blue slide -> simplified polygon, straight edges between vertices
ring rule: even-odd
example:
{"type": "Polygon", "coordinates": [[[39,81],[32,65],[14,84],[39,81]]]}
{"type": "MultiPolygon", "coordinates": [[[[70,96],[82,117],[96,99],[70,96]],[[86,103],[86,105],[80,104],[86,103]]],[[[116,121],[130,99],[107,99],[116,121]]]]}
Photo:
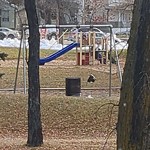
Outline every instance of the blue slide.
{"type": "Polygon", "coordinates": [[[39,61],[39,65],[44,65],[44,64],[53,60],[57,58],[66,53],[75,47],[78,47],[79,45],[79,43],[71,43],[71,44],[67,46],[53,54],[45,58],[41,58],[39,61]]]}

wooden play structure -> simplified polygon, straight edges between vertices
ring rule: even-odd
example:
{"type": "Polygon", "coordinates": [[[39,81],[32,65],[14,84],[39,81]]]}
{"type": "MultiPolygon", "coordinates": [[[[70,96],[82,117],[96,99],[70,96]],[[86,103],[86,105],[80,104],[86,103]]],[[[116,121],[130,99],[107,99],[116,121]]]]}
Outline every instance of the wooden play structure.
{"type": "Polygon", "coordinates": [[[108,62],[108,39],[105,37],[101,37],[97,39],[96,36],[96,32],[90,31],[89,32],[85,34],[85,33],[81,31],[81,32],[76,33],[76,42],[80,44],[80,48],[79,46],[76,50],[76,64],[79,65],[94,65],[98,63],[105,64],[108,62]]]}

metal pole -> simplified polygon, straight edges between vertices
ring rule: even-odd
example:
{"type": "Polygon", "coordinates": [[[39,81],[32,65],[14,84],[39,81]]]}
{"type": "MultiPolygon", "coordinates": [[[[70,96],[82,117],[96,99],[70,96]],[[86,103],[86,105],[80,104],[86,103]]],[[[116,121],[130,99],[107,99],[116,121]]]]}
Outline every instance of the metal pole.
{"type": "Polygon", "coordinates": [[[85,1],[83,0],[82,3],[82,24],[85,24],[85,1]]]}
{"type": "Polygon", "coordinates": [[[119,75],[120,83],[122,82],[122,74],[120,65],[119,60],[118,53],[116,47],[114,36],[113,34],[114,49],[115,51],[116,62],[117,60],[116,64],[117,62],[116,66],[117,64],[117,70],[119,75]]]}
{"type": "Polygon", "coordinates": [[[25,58],[26,54],[25,43],[26,45],[25,36],[25,30],[23,30],[23,74],[24,88],[24,94],[26,94],[26,62],[25,58]]]}
{"type": "Polygon", "coordinates": [[[15,82],[14,89],[14,93],[15,95],[17,83],[18,75],[19,66],[20,60],[21,51],[23,39],[23,31],[21,31],[21,37],[19,49],[18,57],[17,66],[16,73],[15,82]]]}
{"type": "Polygon", "coordinates": [[[112,76],[112,27],[110,27],[110,68],[109,81],[109,96],[111,96],[112,82],[111,84],[112,76]]]}
{"type": "MultiPolygon", "coordinates": [[[[109,88],[107,87],[99,87],[101,88],[95,87],[97,88],[81,88],[81,90],[95,90],[93,91],[97,90],[101,91],[102,90],[109,90],[109,88]]],[[[52,88],[46,87],[48,88],[40,88],[40,90],[67,90],[64,88],[52,88]]],[[[11,88],[2,88],[4,89],[0,89],[0,91],[12,91],[15,89],[11,88]]],[[[24,91],[24,89],[22,88],[16,88],[16,91],[24,91]]],[[[113,90],[120,90],[120,87],[112,87],[113,90]]],[[[28,91],[28,88],[27,89],[28,91]]]]}
{"type": "MultiPolygon", "coordinates": [[[[82,66],[83,65],[82,62],[82,55],[83,51],[82,53],[83,40],[84,39],[80,38],[80,51],[79,56],[80,54],[79,59],[80,57],[79,65],[82,66]]],[[[78,34],[81,34],[78,36],[82,37],[83,33],[82,35],[82,31],[78,34]]]]}
{"type": "MultiPolygon", "coordinates": [[[[112,28],[112,27],[111,23],[110,25],[40,25],[39,28],[81,28],[84,27],[82,28],[86,27],[84,28],[88,27],[90,28],[97,27],[107,27],[112,28]]],[[[24,26],[24,30],[28,29],[29,27],[28,26],[24,26]]]]}

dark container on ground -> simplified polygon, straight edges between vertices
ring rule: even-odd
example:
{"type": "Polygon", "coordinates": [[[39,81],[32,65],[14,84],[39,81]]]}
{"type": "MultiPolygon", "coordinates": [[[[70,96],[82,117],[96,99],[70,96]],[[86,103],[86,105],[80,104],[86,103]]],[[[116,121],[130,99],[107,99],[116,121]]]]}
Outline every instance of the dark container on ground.
{"type": "Polygon", "coordinates": [[[80,96],[81,92],[81,79],[79,78],[66,78],[66,96],[80,96]]]}

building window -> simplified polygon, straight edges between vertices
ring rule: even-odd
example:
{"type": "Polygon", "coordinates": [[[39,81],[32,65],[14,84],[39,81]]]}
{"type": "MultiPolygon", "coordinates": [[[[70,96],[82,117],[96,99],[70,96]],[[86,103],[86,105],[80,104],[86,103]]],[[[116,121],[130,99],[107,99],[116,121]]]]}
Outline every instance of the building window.
{"type": "Polygon", "coordinates": [[[131,21],[132,20],[131,15],[129,12],[129,21],[131,21]]]}
{"type": "Polygon", "coordinates": [[[7,10],[3,10],[2,21],[5,22],[9,22],[9,11],[7,10]]]}
{"type": "Polygon", "coordinates": [[[125,21],[125,14],[123,12],[122,16],[122,20],[125,21]]]}
{"type": "Polygon", "coordinates": [[[9,22],[9,18],[2,18],[2,21],[5,22],[9,22]]]}

